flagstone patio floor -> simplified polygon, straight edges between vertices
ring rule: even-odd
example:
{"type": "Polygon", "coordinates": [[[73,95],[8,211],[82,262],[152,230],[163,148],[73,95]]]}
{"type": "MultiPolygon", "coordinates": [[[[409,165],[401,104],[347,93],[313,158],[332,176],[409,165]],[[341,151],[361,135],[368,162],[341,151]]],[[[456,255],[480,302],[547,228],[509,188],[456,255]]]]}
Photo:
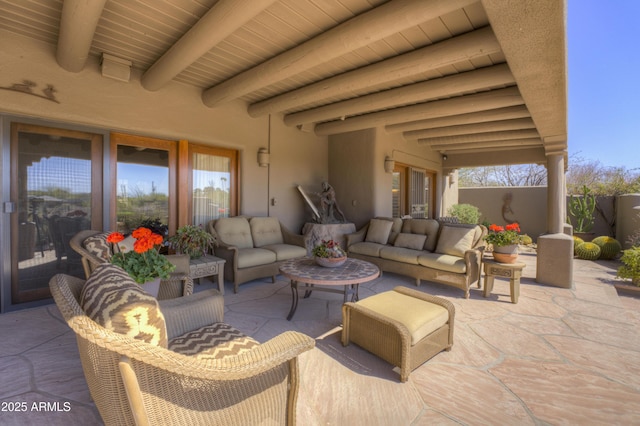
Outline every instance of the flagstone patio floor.
{"type": "MultiPolygon", "coordinates": [[[[285,320],[292,300],[289,284],[281,275],[273,285],[268,278],[242,285],[237,295],[228,281],[225,286],[225,321],[262,342],[286,330],[297,330],[316,338],[316,348],[300,356],[301,384],[296,418],[301,425],[640,425],[640,297],[615,291],[617,261],[574,261],[574,287],[568,290],[535,283],[535,253],[524,253],[519,258],[526,263],[517,305],[510,302],[508,281],[497,278],[492,295],[484,299],[481,289],[474,287],[468,300],[460,290],[424,281],[419,290],[449,299],[456,307],[454,346],[450,352],[442,352],[412,372],[409,381],[401,384],[392,366],[353,344],[343,347],[339,341],[342,297],[336,294],[314,292],[308,299],[301,299],[292,321],[285,320]]],[[[99,425],[102,421],[90,398],[80,364],[74,335],[63,321],[54,304],[0,315],[0,425],[99,425]]],[[[360,298],[401,286],[415,287],[411,278],[389,273],[360,287],[360,298]]],[[[196,290],[215,286],[206,279],[196,290]]]]}

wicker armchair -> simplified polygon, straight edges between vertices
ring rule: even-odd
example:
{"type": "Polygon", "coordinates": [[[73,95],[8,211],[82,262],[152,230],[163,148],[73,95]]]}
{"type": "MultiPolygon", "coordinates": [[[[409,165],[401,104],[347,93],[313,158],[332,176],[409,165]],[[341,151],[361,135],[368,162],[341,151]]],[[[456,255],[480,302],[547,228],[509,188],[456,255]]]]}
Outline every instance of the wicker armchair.
{"type": "MultiPolygon", "coordinates": [[[[162,280],[158,296],[159,300],[171,299],[188,295],[193,294],[193,281],[189,274],[190,272],[188,255],[168,255],[167,258],[176,268],[168,280],[162,280]]],[[[86,239],[103,233],[102,231],[90,230],[84,230],[77,233],[70,239],[69,244],[72,249],[80,255],[86,278],[88,278],[96,267],[101,264],[109,263],[108,259],[97,255],[86,249],[84,243],[86,239]]]]}
{"type": "MultiPolygon", "coordinates": [[[[239,354],[205,359],[189,356],[114,332],[100,326],[86,315],[79,304],[80,294],[86,281],[59,273],[50,280],[50,288],[56,303],[66,321],[76,334],[79,352],[85,376],[93,399],[106,425],[208,424],[242,425],[257,424],[294,424],[299,381],[297,355],[314,347],[314,340],[303,334],[289,331],[239,354]]],[[[216,290],[208,290],[184,297],[158,302],[166,323],[166,331],[170,342],[177,337],[210,324],[222,322],[224,309],[223,298],[216,290]]]]}

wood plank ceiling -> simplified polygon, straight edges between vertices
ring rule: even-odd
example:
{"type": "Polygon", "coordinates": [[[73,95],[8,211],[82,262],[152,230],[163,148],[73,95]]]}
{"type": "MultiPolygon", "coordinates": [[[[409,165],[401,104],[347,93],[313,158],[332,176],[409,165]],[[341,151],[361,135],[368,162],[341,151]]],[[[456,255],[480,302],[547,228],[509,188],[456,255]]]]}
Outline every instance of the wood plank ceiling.
{"type": "Polygon", "coordinates": [[[105,53],[130,62],[143,73],[139,83],[148,90],[160,90],[171,81],[202,88],[202,102],[212,108],[223,108],[225,103],[239,99],[245,102],[250,116],[278,115],[288,125],[323,136],[380,126],[390,133],[402,133],[403,137],[471,165],[479,153],[508,152],[513,162],[540,161],[546,154],[566,152],[565,2],[554,0],[283,0],[26,0],[16,1],[0,0],[0,29],[56,45],[59,66],[76,73],[83,69],[89,55],[100,57],[105,53]]]}

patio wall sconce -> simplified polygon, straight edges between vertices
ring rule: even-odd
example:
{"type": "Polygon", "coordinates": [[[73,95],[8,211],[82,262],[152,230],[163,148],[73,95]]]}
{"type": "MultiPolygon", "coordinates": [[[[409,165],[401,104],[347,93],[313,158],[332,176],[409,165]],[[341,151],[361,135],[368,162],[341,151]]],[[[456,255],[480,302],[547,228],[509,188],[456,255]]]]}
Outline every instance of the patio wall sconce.
{"type": "Polygon", "coordinates": [[[395,161],[391,158],[387,156],[385,159],[384,164],[384,169],[386,173],[392,173],[395,167],[395,161]]]}
{"type": "Polygon", "coordinates": [[[265,167],[269,166],[270,162],[270,155],[266,148],[261,148],[258,150],[257,157],[258,165],[261,167],[265,167]]]}

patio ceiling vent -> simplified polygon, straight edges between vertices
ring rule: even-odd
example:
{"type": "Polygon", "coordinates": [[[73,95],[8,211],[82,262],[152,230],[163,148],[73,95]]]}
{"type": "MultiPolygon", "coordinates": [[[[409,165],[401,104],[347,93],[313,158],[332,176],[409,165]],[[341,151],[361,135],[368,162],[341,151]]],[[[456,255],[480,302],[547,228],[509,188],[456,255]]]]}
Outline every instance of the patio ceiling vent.
{"type": "Polygon", "coordinates": [[[130,73],[132,62],[127,60],[116,57],[106,53],[102,53],[101,66],[102,76],[114,79],[119,81],[126,82],[130,82],[130,73]]]}

